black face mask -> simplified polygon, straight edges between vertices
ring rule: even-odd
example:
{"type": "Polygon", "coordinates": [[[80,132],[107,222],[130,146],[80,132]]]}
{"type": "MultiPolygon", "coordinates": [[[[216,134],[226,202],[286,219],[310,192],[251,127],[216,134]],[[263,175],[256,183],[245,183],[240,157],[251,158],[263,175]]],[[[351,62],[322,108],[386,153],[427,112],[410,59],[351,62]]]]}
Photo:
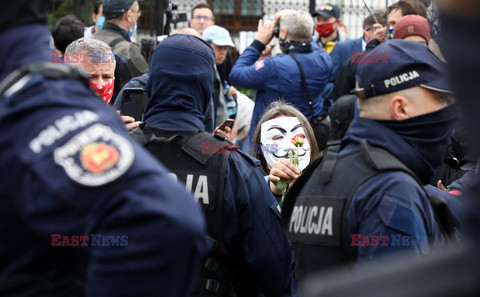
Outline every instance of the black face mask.
{"type": "Polygon", "coordinates": [[[288,54],[290,50],[291,42],[290,40],[287,40],[279,38],[279,45],[282,52],[282,53],[287,54],[288,54]]]}
{"type": "MultiPolygon", "coordinates": [[[[443,157],[449,144],[449,139],[452,133],[457,113],[457,107],[452,105],[438,111],[415,117],[401,121],[377,121],[394,132],[398,135],[418,152],[434,170],[438,169],[442,164],[443,157]]],[[[426,177],[418,176],[423,181],[426,177]]]]}
{"type": "Polygon", "coordinates": [[[281,50],[283,54],[289,54],[290,52],[301,53],[305,53],[312,52],[312,48],[310,43],[306,42],[298,41],[286,40],[279,38],[279,45],[281,50]]]}

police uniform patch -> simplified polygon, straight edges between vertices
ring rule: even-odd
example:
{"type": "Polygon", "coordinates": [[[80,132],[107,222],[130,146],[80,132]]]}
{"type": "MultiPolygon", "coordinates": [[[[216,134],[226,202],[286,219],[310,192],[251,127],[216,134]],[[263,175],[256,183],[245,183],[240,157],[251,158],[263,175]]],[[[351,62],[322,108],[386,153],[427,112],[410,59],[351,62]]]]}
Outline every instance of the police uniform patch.
{"type": "Polygon", "coordinates": [[[69,177],[76,182],[85,186],[93,187],[103,185],[113,181],[122,175],[132,164],[134,157],[134,150],[132,144],[122,136],[113,132],[111,128],[102,124],[96,124],[71,138],[68,142],[54,151],[54,157],[55,161],[58,165],[62,166],[69,177]]]}

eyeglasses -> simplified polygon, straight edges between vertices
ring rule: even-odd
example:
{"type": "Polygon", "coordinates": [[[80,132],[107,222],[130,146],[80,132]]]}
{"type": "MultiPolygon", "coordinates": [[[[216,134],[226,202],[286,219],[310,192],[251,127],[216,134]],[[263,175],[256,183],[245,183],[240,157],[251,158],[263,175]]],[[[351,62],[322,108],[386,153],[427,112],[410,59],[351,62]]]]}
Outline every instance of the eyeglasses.
{"type": "Polygon", "coordinates": [[[138,18],[140,18],[142,14],[142,11],[140,10],[136,11],[134,10],[130,10],[133,12],[138,14],[138,18]]]}
{"type": "Polygon", "coordinates": [[[200,21],[202,19],[206,20],[204,21],[209,21],[213,20],[213,18],[208,16],[203,16],[197,15],[192,18],[198,21],[200,21]]]}

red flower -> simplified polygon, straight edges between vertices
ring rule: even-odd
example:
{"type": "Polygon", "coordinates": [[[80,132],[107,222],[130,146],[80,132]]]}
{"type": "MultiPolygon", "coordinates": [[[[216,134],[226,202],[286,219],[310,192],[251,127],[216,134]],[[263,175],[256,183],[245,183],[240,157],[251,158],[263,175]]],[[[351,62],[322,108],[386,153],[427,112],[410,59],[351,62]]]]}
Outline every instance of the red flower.
{"type": "Polygon", "coordinates": [[[301,135],[296,135],[296,136],[291,139],[293,140],[291,140],[293,144],[297,147],[302,147],[304,143],[304,137],[301,135]]]}

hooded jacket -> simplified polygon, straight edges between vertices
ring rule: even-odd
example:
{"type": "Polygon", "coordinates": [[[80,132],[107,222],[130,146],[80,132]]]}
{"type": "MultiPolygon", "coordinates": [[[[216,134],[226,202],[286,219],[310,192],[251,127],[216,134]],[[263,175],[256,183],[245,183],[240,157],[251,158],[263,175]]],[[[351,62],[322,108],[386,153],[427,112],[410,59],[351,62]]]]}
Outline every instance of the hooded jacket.
{"type": "MultiPolygon", "coordinates": [[[[31,79],[25,88],[0,101],[0,227],[0,237],[6,239],[0,246],[0,281],[10,287],[9,295],[28,296],[24,290],[35,291],[35,296],[158,296],[186,296],[193,281],[194,271],[207,250],[205,224],[200,210],[184,187],[172,183],[163,166],[129,138],[118,116],[78,81],[70,79],[47,80],[38,75],[31,79]],[[28,285],[8,280],[18,274],[30,281],[28,285]],[[77,286],[70,286],[62,282],[66,278],[77,286]],[[95,161],[96,156],[111,165],[95,161]],[[80,280],[87,280],[85,284],[73,277],[77,273],[80,280]],[[81,270],[88,262],[88,270],[81,270]],[[95,171],[94,178],[88,179],[95,171]]],[[[35,24],[11,29],[0,34],[0,80],[20,66],[35,62],[46,62],[50,61],[49,32],[46,25],[35,24]]],[[[0,282],[0,295],[4,296],[3,287],[0,282]]]]}
{"type": "MultiPolygon", "coordinates": [[[[226,168],[222,208],[222,235],[221,241],[234,258],[242,263],[242,270],[234,272],[253,279],[251,286],[258,284],[266,296],[279,296],[290,295],[292,275],[290,267],[291,261],[291,251],[288,245],[285,232],[281,226],[277,204],[262,175],[258,161],[240,151],[230,153],[226,168]]],[[[155,51],[151,64],[147,89],[150,99],[145,111],[146,126],[161,130],[162,136],[179,135],[186,137],[193,131],[204,131],[213,121],[213,113],[211,109],[213,81],[215,76],[215,61],[213,49],[206,43],[193,35],[176,34],[164,40],[155,51]]]]}
{"type": "MultiPolygon", "coordinates": [[[[384,236],[389,236],[391,244],[393,238],[404,237],[410,239],[416,238],[417,243],[412,242],[385,246],[357,246],[358,263],[374,258],[384,253],[407,249],[413,249],[419,255],[430,253],[432,246],[444,243],[443,236],[433,214],[427,195],[421,186],[410,176],[405,173],[395,171],[380,174],[370,179],[358,188],[353,197],[347,216],[349,234],[359,234],[367,236],[379,235],[384,236]]],[[[398,159],[422,180],[432,174],[430,164],[411,146],[398,135],[378,122],[363,118],[355,118],[342,141],[342,154],[350,152],[358,147],[362,139],[366,139],[370,146],[385,149],[398,159]]]]}

